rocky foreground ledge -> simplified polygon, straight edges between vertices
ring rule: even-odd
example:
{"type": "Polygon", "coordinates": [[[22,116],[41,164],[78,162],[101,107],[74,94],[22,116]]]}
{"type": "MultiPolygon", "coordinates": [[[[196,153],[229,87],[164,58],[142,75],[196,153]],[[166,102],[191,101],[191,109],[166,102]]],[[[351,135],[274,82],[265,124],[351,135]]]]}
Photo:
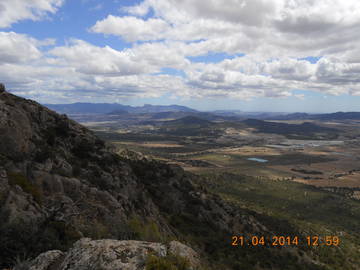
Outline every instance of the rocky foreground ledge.
{"type": "Polygon", "coordinates": [[[141,270],[149,269],[149,263],[151,263],[151,258],[158,260],[171,256],[175,256],[182,259],[188,270],[196,269],[199,265],[199,255],[191,248],[177,241],[172,241],[168,244],[129,240],[125,241],[115,240],[92,240],[89,238],[83,238],[75,243],[73,247],[67,253],[57,250],[48,251],[41,254],[31,262],[29,270],[121,270],[141,270]]]}

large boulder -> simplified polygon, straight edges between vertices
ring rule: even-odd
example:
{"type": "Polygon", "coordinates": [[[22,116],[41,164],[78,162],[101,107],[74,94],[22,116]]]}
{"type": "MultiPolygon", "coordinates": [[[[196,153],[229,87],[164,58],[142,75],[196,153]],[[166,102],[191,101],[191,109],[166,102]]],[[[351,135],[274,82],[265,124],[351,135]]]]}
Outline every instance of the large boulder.
{"type": "Polygon", "coordinates": [[[59,270],[129,270],[145,270],[148,256],[165,257],[171,253],[184,258],[189,261],[191,269],[199,264],[199,256],[195,251],[185,245],[175,241],[170,242],[169,247],[161,243],[138,241],[131,240],[127,241],[112,240],[108,239],[98,240],[92,240],[88,238],[83,238],[75,243],[73,248],[65,254],[59,251],[49,251],[41,254],[31,262],[30,270],[50,270],[54,269],[59,270]]]}

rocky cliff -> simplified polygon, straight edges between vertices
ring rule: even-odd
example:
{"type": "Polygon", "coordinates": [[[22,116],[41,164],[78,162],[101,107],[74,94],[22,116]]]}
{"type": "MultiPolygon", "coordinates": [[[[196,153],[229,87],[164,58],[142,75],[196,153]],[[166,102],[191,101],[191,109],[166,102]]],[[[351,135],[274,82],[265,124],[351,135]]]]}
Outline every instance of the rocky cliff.
{"type": "Polygon", "coordinates": [[[77,123],[42,106],[35,102],[15,96],[0,88],[0,218],[0,267],[9,267],[14,264],[14,258],[24,254],[28,257],[33,258],[49,250],[59,250],[56,256],[65,252],[78,240],[84,237],[95,239],[109,238],[120,240],[142,240],[168,243],[175,238],[189,244],[200,253],[205,264],[214,265],[218,262],[223,266],[232,263],[228,256],[233,256],[238,266],[252,265],[251,260],[257,256],[268,256],[275,258],[275,262],[269,262],[269,268],[276,264],[276,256],[284,257],[280,251],[238,249],[236,252],[230,246],[232,234],[240,233],[271,235],[278,229],[274,222],[257,214],[240,209],[207,192],[205,187],[197,184],[196,176],[186,173],[179,167],[158,162],[130,152],[119,155],[113,152],[111,147],[96,137],[93,133],[77,123]]]}

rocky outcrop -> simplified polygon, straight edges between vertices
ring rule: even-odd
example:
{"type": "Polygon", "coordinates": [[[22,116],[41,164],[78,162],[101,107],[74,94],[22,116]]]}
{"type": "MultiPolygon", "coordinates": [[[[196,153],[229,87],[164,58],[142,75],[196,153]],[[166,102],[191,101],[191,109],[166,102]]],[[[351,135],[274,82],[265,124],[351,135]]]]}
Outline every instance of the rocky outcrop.
{"type": "Polygon", "coordinates": [[[182,257],[189,262],[189,270],[193,269],[199,265],[198,254],[191,248],[176,241],[172,241],[169,245],[169,247],[164,244],[151,242],[137,241],[100,240],[92,240],[88,238],[84,238],[75,243],[73,247],[68,252],[64,253],[60,251],[49,251],[41,254],[30,263],[30,270],[114,270],[118,269],[125,270],[145,270],[148,256],[165,257],[171,254],[182,257]]]}

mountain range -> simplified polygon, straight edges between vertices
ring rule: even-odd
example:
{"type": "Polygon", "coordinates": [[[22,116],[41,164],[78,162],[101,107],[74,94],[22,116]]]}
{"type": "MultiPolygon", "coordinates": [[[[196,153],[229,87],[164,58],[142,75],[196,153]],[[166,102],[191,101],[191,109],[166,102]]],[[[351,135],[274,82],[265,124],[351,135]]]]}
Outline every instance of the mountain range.
{"type": "Polygon", "coordinates": [[[312,114],[300,112],[296,113],[266,112],[245,112],[237,110],[220,110],[205,112],[201,112],[185,106],[175,105],[154,105],[146,104],[142,106],[132,106],[115,103],[74,103],[70,104],[45,104],[43,105],[59,113],[72,115],[81,114],[97,114],[120,115],[131,113],[134,114],[159,114],[153,117],[166,118],[166,114],[170,118],[180,118],[189,115],[194,115],[209,120],[222,119],[231,120],[252,118],[250,119],[273,120],[353,120],[360,120],[360,112],[341,112],[318,114],[312,114]]]}
{"type": "Polygon", "coordinates": [[[70,104],[43,104],[47,107],[60,113],[67,114],[116,114],[120,112],[137,113],[149,113],[172,112],[196,112],[196,110],[184,106],[176,105],[154,105],[146,104],[142,106],[134,106],[124,105],[116,103],[74,103],[70,104]]]}

